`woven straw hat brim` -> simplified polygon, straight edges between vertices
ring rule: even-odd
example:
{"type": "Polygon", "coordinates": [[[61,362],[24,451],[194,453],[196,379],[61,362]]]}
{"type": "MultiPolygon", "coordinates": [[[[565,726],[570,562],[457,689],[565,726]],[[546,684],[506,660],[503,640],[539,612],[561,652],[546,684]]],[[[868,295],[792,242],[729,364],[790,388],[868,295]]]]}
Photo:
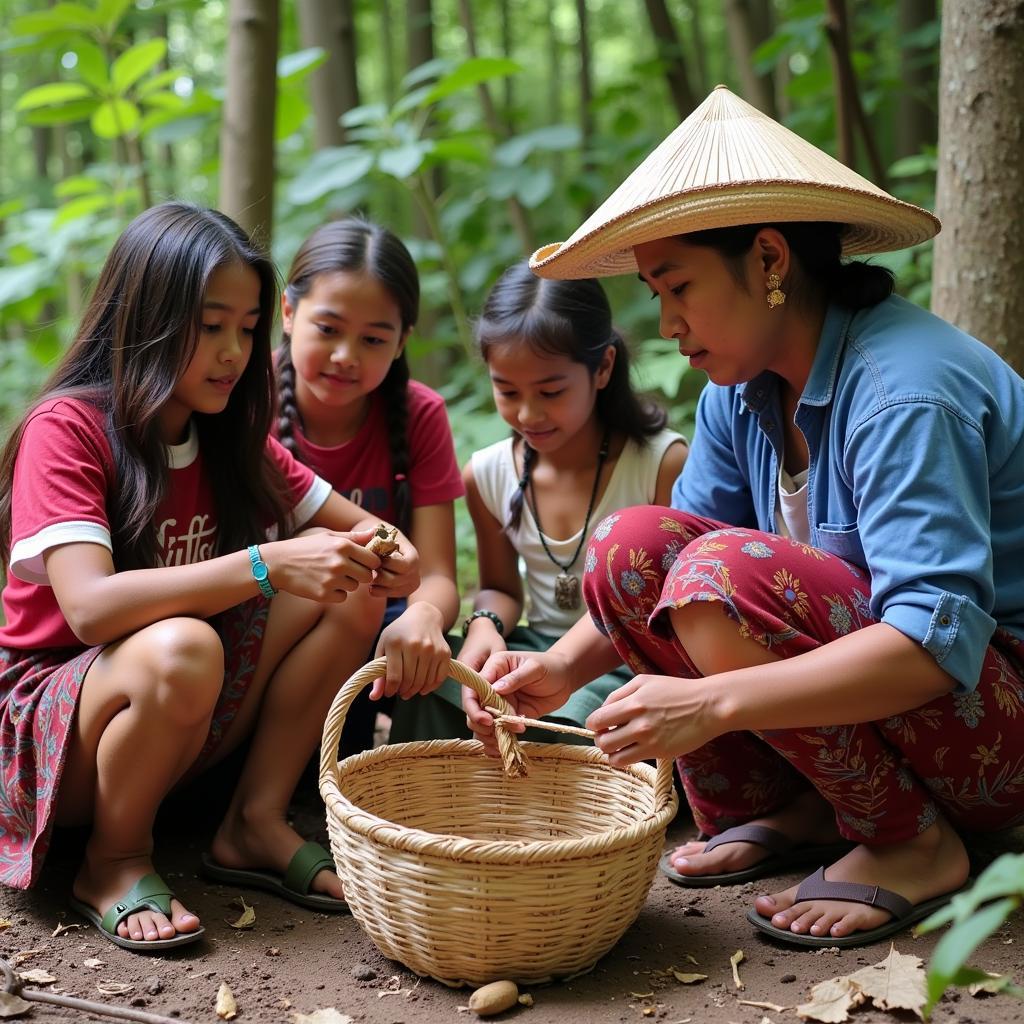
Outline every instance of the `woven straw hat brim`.
{"type": "Polygon", "coordinates": [[[657,147],[567,241],[544,246],[535,252],[529,264],[537,276],[563,279],[607,276],[637,272],[633,245],[702,230],[746,224],[821,221],[843,224],[842,248],[845,255],[862,255],[909,247],[935,236],[941,225],[931,212],[897,199],[730,92],[721,85],[657,147]]]}

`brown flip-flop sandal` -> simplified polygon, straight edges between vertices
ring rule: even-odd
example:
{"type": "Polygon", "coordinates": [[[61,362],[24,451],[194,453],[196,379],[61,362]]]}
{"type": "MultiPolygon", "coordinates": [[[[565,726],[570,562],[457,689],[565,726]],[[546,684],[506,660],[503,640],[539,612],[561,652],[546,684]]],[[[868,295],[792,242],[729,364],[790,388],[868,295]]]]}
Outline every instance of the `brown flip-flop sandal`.
{"type": "Polygon", "coordinates": [[[967,888],[966,884],[952,891],[914,905],[899,894],[882,887],[841,881],[830,881],[824,877],[825,867],[821,868],[802,882],[797,891],[795,902],[815,900],[834,900],[858,903],[877,907],[890,913],[893,918],[875,928],[862,931],[840,938],[796,933],[775,927],[754,909],[748,910],[747,919],[760,931],[781,942],[808,948],[846,948],[870,945],[887,939],[946,905],[955,895],[967,888]]]}
{"type": "Polygon", "coordinates": [[[669,853],[664,855],[659,863],[660,871],[674,883],[684,887],[701,888],[736,885],[761,878],[784,873],[794,868],[831,863],[848,852],[853,844],[846,842],[827,844],[797,844],[778,830],[763,825],[741,825],[729,829],[709,840],[703,852],[709,852],[718,846],[741,842],[752,843],[763,847],[769,851],[769,856],[745,869],[717,874],[683,875],[672,867],[669,853]]]}

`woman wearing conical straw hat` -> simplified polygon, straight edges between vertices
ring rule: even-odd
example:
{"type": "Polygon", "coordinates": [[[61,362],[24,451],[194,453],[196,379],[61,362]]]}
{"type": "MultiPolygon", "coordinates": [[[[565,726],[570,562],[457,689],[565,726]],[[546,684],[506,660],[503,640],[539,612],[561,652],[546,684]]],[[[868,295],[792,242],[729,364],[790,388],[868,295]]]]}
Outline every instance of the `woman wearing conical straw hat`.
{"type": "MultiPolygon", "coordinates": [[[[673,511],[638,507],[610,517],[596,527],[585,561],[584,590],[589,614],[545,655],[505,652],[483,671],[528,718],[550,712],[576,687],[623,660],[638,674],[587,720],[614,765],[674,755],[702,838],[668,853],[661,868],[681,886],[731,884],[782,873],[800,863],[814,872],[799,885],[759,897],[747,916],[762,932],[799,945],[838,946],[876,942],[930,913],[966,882],[969,861],[959,831],[1004,829],[1024,819],[1024,381],[986,346],[893,294],[890,272],[848,257],[911,246],[940,229],[931,213],[898,201],[719,86],[565,243],[544,247],[530,261],[536,274],[557,279],[633,273],[661,304],[660,332],[710,379],[701,396],[690,458],[673,491],[673,511]]],[[[466,702],[476,732],[486,735],[490,716],[466,702]]]]}

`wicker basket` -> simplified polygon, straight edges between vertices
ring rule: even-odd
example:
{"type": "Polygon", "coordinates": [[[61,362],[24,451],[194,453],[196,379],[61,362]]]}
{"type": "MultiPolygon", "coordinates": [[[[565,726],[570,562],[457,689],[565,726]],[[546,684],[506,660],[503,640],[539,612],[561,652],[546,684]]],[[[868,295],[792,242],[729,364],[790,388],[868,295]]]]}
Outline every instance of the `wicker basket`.
{"type": "MultiPolygon", "coordinates": [[[[477,985],[502,978],[532,984],[589,971],[635,920],[647,895],[663,845],[666,828],[677,808],[671,761],[613,769],[598,749],[564,744],[519,743],[506,729],[497,729],[505,757],[513,761],[521,746],[528,763],[528,777],[512,779],[476,740],[432,740],[379,747],[337,762],[336,753],[346,713],[361,688],[384,673],[385,659],[376,659],[353,675],[337,695],[325,723],[319,784],[326,806],[332,852],[354,917],[385,955],[450,986],[477,985]]],[[[453,660],[450,674],[476,691],[486,705],[511,714],[511,708],[476,672],[453,660]]]]}

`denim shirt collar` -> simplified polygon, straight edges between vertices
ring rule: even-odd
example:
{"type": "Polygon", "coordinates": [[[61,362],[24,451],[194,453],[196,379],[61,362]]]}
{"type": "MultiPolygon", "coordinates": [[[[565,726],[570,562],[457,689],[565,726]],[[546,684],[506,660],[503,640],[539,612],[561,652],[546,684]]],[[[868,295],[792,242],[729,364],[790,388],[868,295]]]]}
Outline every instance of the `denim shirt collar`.
{"type": "MultiPolygon", "coordinates": [[[[841,356],[844,348],[853,311],[830,303],[827,309],[818,345],[807,382],[800,400],[800,405],[826,406],[832,399],[841,356]]],[[[766,371],[737,388],[747,409],[756,414],[761,413],[772,399],[778,388],[778,376],[772,371],[766,371]]]]}

